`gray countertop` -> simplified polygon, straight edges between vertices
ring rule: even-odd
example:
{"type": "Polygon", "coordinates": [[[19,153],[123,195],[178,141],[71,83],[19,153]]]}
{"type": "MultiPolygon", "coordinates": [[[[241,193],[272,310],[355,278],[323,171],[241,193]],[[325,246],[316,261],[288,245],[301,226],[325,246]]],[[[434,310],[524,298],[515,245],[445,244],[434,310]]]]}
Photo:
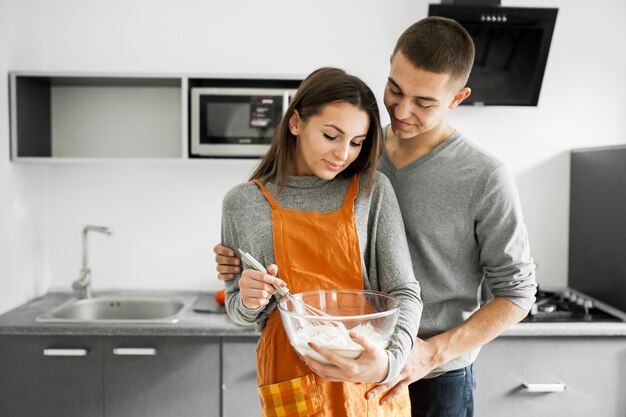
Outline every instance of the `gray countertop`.
{"type": "Polygon", "coordinates": [[[97,293],[94,296],[114,294],[149,296],[173,296],[185,301],[186,306],[179,316],[179,321],[175,323],[73,323],[40,322],[35,319],[43,313],[72,298],[74,294],[66,293],[48,293],[0,316],[0,335],[84,335],[89,336],[96,335],[111,336],[122,335],[145,336],[259,336],[253,326],[249,327],[240,326],[231,321],[225,313],[201,313],[193,311],[192,307],[197,297],[213,297],[213,293],[170,291],[157,291],[135,292],[122,291],[97,293]]]}
{"type": "MultiPolygon", "coordinates": [[[[254,337],[259,336],[253,327],[245,327],[233,323],[226,314],[214,313],[201,313],[193,311],[192,304],[199,297],[213,297],[213,293],[171,291],[165,292],[149,291],[151,292],[130,292],[134,295],[161,296],[176,296],[186,301],[187,306],[180,314],[178,323],[135,323],[131,324],[107,323],[56,323],[36,321],[36,317],[73,297],[71,293],[48,293],[0,316],[0,335],[58,335],[113,336],[120,335],[143,336],[231,336],[254,337]]],[[[626,323],[519,323],[508,330],[500,337],[517,336],[545,337],[550,336],[626,336],[626,323]]],[[[115,292],[119,294],[129,294],[129,292],[115,292]]]]}
{"type": "Polygon", "coordinates": [[[500,337],[513,336],[528,336],[532,337],[561,336],[619,336],[626,337],[626,323],[602,323],[573,322],[569,323],[518,323],[503,333],[500,337]]]}

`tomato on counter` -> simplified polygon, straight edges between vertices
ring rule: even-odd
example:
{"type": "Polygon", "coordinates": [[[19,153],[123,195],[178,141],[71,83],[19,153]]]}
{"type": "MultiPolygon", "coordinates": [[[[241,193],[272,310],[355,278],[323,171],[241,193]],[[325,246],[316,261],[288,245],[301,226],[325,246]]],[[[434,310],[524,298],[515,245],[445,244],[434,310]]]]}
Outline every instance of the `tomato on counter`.
{"type": "Polygon", "coordinates": [[[215,299],[218,304],[222,306],[225,306],[225,289],[224,289],[217,291],[215,294],[215,299]]]}

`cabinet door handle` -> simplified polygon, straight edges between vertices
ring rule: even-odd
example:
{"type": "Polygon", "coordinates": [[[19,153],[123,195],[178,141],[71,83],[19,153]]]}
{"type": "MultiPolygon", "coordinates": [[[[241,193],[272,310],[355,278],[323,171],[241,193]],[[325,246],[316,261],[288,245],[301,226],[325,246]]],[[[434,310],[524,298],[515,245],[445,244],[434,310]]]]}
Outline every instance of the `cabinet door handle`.
{"type": "Polygon", "coordinates": [[[561,392],[565,391],[566,387],[565,383],[525,383],[521,386],[528,392],[542,393],[555,392],[561,392]]]}
{"type": "Polygon", "coordinates": [[[43,355],[46,356],[74,357],[87,356],[89,350],[82,348],[69,348],[65,349],[59,348],[47,348],[43,350],[43,355]]]}
{"type": "Polygon", "coordinates": [[[158,353],[156,348],[135,348],[123,347],[113,348],[113,354],[119,356],[154,356],[158,353]]]}

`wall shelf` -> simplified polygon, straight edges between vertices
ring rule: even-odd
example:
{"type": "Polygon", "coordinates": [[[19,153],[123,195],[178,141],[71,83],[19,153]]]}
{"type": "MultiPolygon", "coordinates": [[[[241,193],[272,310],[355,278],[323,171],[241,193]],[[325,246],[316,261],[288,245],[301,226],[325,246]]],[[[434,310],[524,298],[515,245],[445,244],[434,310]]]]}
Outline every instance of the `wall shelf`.
{"type": "Polygon", "coordinates": [[[189,111],[190,89],[197,86],[225,86],[252,87],[270,83],[278,87],[297,88],[300,82],[298,78],[284,79],[268,77],[216,76],[194,76],[60,73],[9,72],[10,89],[11,157],[13,162],[36,163],[90,163],[120,161],[152,161],[157,162],[201,160],[206,158],[189,158],[189,111]]]}

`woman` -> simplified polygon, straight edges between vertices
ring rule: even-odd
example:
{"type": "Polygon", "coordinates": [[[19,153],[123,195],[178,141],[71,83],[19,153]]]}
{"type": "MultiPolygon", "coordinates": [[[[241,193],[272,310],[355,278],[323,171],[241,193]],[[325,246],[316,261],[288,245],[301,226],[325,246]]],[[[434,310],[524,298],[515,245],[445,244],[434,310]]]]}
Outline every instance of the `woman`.
{"type": "Polygon", "coordinates": [[[315,71],[302,82],[278,126],[269,150],[247,183],[238,185],[228,192],[223,202],[222,223],[222,244],[248,252],[269,268],[272,275],[249,269],[226,284],[226,305],[228,314],[235,322],[246,325],[256,324],[261,332],[257,353],[257,377],[264,416],[369,416],[411,415],[408,394],[382,407],[377,399],[365,400],[368,385],[354,382],[385,382],[397,377],[416,338],[422,306],[419,285],[414,277],[402,221],[396,198],[388,179],[375,170],[382,146],[378,108],[373,93],[360,79],[335,68],[322,68],[315,71]],[[312,359],[300,357],[291,347],[281,323],[273,285],[289,286],[292,293],[325,288],[363,288],[391,293],[400,300],[400,315],[392,340],[386,350],[369,343],[357,334],[352,339],[367,348],[357,360],[345,359],[345,365],[332,370],[336,376],[353,382],[333,382],[322,378],[311,371],[312,359]]]}

